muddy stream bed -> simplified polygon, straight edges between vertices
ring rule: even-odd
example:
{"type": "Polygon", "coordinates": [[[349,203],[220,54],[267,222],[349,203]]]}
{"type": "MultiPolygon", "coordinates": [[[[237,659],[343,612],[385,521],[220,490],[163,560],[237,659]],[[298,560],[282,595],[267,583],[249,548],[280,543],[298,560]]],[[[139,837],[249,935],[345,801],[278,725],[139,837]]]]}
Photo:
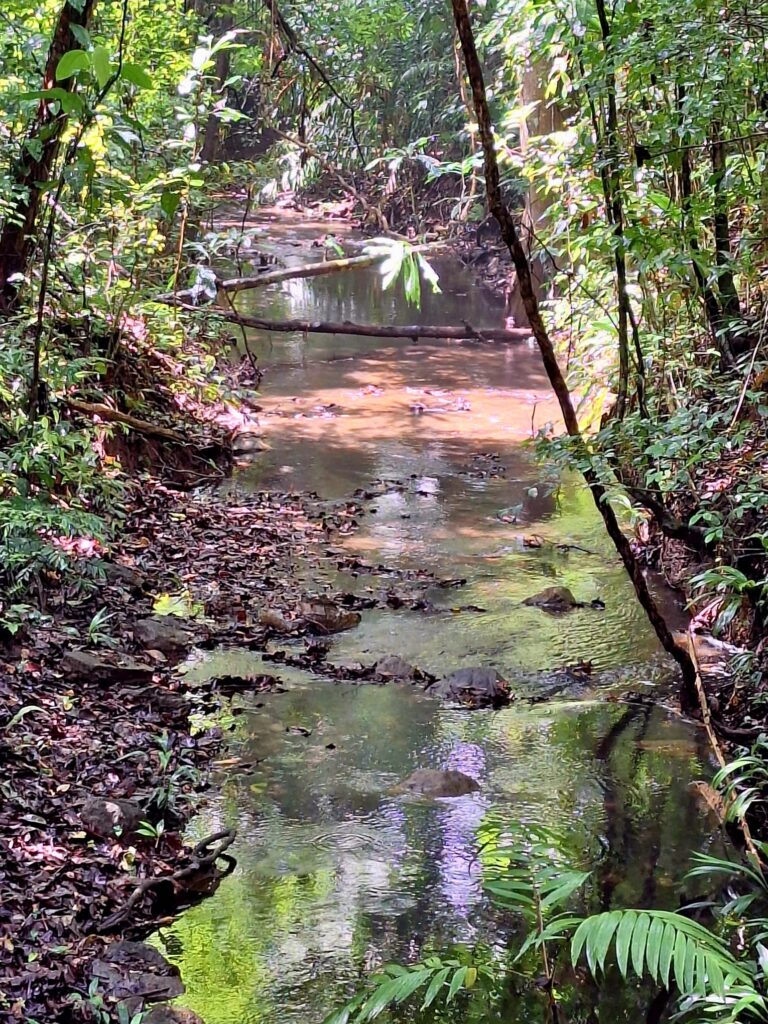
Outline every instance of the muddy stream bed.
{"type": "MultiPolygon", "coordinates": [[[[188,991],[180,1001],[212,1024],[318,1024],[351,990],[362,971],[393,959],[409,960],[459,944],[483,943],[489,957],[501,957],[515,923],[488,905],[476,857],[478,830],[531,821],[563,829],[578,864],[594,869],[599,906],[677,906],[689,854],[717,843],[717,828],[700,807],[693,781],[712,775],[704,735],[668,709],[621,700],[627,693],[663,692],[671,674],[585,491],[568,478],[554,486],[523,443],[558,414],[533,345],[497,346],[252,333],[249,342],[266,372],[260,399],[266,449],[247,460],[227,486],[237,489],[315,491],[328,502],[362,493],[368,511],[342,548],[365,563],[466,581],[461,587],[427,589],[428,611],[378,608],[363,612],[360,625],[333,638],[330,661],[371,663],[393,653],[438,676],[470,665],[494,667],[510,682],[519,699],[507,709],[466,712],[427,697],[415,686],[342,684],[272,665],[286,692],[238,696],[229,752],[253,767],[224,769],[192,830],[193,837],[236,826],[238,867],[215,894],[155,938],[165,954],[179,966],[188,991]],[[480,782],[480,790],[458,799],[424,802],[393,795],[393,787],[417,767],[456,768],[480,782]],[[521,604],[526,597],[553,585],[568,587],[585,606],[558,616],[521,604]],[[583,660],[593,662],[593,674],[546,699],[555,671],[583,660]]],[[[384,291],[375,269],[281,283],[243,297],[243,309],[274,318],[501,326],[504,310],[457,262],[437,261],[442,295],[424,294],[420,311],[408,307],[401,290],[384,291]]],[[[264,248],[291,265],[321,256],[311,243],[328,225],[263,219],[264,248]]],[[[382,591],[380,577],[296,565],[297,591],[382,591]]],[[[260,671],[260,657],[248,651],[221,651],[190,666],[188,679],[260,671]]],[[[514,1023],[543,1018],[544,1002],[531,995],[511,999],[482,1018],[514,1023]]],[[[603,992],[603,1012],[633,1019],[623,996],[603,992]]]]}

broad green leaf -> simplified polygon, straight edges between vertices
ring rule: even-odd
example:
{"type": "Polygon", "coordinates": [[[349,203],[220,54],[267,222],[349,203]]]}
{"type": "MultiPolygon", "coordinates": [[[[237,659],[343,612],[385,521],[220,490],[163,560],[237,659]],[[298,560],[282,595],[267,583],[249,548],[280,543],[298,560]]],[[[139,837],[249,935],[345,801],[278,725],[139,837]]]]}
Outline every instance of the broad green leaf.
{"type": "Polygon", "coordinates": [[[451,969],[450,967],[444,967],[434,975],[427,989],[423,1003],[421,1007],[422,1011],[428,1008],[434,1002],[440,991],[444,986],[451,969]]]}
{"type": "Polygon", "coordinates": [[[650,933],[653,923],[649,915],[645,914],[638,914],[634,926],[631,944],[631,956],[633,969],[638,976],[642,977],[644,973],[644,965],[646,954],[646,944],[650,942],[650,933]]]}
{"type": "Polygon", "coordinates": [[[112,73],[112,67],[109,52],[104,46],[99,45],[95,47],[91,55],[91,59],[93,68],[99,87],[103,88],[107,83],[112,73]]]}
{"type": "Polygon", "coordinates": [[[91,66],[91,60],[88,54],[82,49],[76,49],[67,52],[62,56],[57,65],[55,73],[55,78],[59,81],[68,79],[80,71],[90,70],[91,66]]]}
{"type": "Polygon", "coordinates": [[[627,911],[622,917],[616,933],[616,954],[617,962],[621,975],[626,978],[630,949],[630,945],[635,927],[638,922],[638,915],[631,911],[627,911]]]}
{"type": "Polygon", "coordinates": [[[393,1000],[397,1003],[402,1003],[412,996],[415,991],[423,985],[431,978],[432,972],[428,969],[408,971],[398,979],[399,984],[393,1000]]]}
{"type": "Polygon", "coordinates": [[[677,933],[671,922],[666,922],[661,942],[661,947],[659,961],[659,979],[668,989],[669,985],[671,964],[675,950],[676,937],[677,933]]]}
{"type": "Polygon", "coordinates": [[[121,78],[141,88],[153,88],[153,78],[140,66],[131,62],[126,62],[122,64],[121,73],[121,78]]]}
{"type": "Polygon", "coordinates": [[[648,973],[654,981],[658,980],[658,964],[659,960],[662,955],[662,942],[664,938],[664,922],[658,918],[653,918],[648,929],[648,938],[646,952],[646,961],[648,968],[648,973]]]}
{"type": "Polygon", "coordinates": [[[457,969],[454,974],[451,980],[447,996],[447,1002],[451,1003],[464,984],[468,971],[468,967],[464,966],[457,969]]]}

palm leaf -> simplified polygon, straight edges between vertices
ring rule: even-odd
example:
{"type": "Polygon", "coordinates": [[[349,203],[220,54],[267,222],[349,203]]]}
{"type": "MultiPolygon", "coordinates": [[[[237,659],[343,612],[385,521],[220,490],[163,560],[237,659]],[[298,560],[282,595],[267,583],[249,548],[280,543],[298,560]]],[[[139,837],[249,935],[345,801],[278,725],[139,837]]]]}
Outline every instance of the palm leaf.
{"type": "Polygon", "coordinates": [[[717,936],[696,922],[669,911],[622,910],[598,914],[584,920],[574,934],[571,945],[572,961],[576,964],[584,952],[592,974],[603,971],[609,951],[613,947],[618,968],[624,979],[631,972],[640,977],[648,976],[667,987],[672,981],[682,994],[710,992],[721,997],[735,984],[749,985],[751,978],[750,972],[745,966],[735,961],[724,942],[717,936]]]}

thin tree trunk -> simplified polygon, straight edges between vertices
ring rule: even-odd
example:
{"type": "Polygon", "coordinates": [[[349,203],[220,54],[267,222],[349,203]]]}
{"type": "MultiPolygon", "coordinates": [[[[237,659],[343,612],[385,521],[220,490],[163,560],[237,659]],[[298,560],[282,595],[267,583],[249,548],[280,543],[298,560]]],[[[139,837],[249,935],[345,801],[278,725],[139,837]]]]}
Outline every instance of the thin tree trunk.
{"type": "MultiPolygon", "coordinates": [[[[691,263],[697,286],[703,300],[708,323],[714,344],[721,349],[724,359],[730,361],[730,351],[725,341],[719,335],[722,319],[722,313],[718,299],[712,288],[708,284],[701,263],[701,252],[696,231],[696,226],[691,223],[691,204],[693,193],[692,179],[691,152],[687,147],[683,146],[681,153],[680,184],[681,205],[684,219],[684,231],[688,238],[688,244],[691,251],[691,263]]],[[[683,109],[686,96],[686,87],[682,84],[677,87],[678,120],[682,127],[683,121],[683,109]]],[[[682,135],[679,141],[684,142],[682,135]]]]}
{"type": "MultiPolygon", "coordinates": [[[[534,291],[530,266],[512,217],[503,199],[500,186],[500,176],[482,70],[476,48],[466,0],[451,0],[474,100],[480,136],[484,153],[486,188],[490,210],[498,221],[503,239],[508,247],[517,275],[521,294],[532,332],[538,344],[548,377],[558,399],[567,431],[586,450],[568,387],[559,366],[553,345],[542,318],[534,291]]],[[[696,670],[688,652],[677,645],[651,594],[639,564],[607,498],[607,493],[592,467],[583,470],[583,474],[610,536],[634,585],[636,593],[664,649],[676,660],[682,671],[681,705],[688,711],[697,708],[696,670]]]]}
{"type": "MultiPolygon", "coordinates": [[[[200,157],[203,164],[211,164],[216,160],[221,140],[221,123],[217,110],[213,109],[209,115],[206,123],[200,157]]],[[[225,97],[224,84],[229,76],[231,52],[227,46],[217,52],[215,66],[215,76],[223,101],[225,97]]],[[[231,30],[233,23],[232,16],[228,14],[223,16],[218,26],[218,34],[222,35],[231,30]]]]}
{"type": "MultiPolygon", "coordinates": [[[[616,77],[612,67],[606,75],[607,103],[606,127],[607,145],[607,173],[603,177],[603,187],[608,186],[609,190],[605,198],[610,210],[609,216],[612,223],[616,240],[614,259],[615,264],[618,304],[619,384],[617,391],[616,415],[622,420],[626,410],[629,381],[629,328],[631,315],[627,290],[627,274],[624,229],[624,212],[619,165],[619,132],[616,99],[616,77]]],[[[610,63],[612,50],[611,27],[607,17],[604,0],[595,0],[603,43],[603,51],[606,62],[610,63]]],[[[639,336],[635,342],[639,348],[639,336]]],[[[643,368],[641,363],[639,370],[641,374],[643,368]]]]}
{"type": "Polygon", "coordinates": [[[726,146],[722,139],[721,125],[716,121],[712,123],[711,154],[714,195],[714,235],[718,285],[721,300],[722,318],[723,346],[727,345],[732,356],[738,355],[741,347],[733,334],[734,323],[741,317],[740,303],[731,268],[730,221],[727,197],[724,191],[726,171],[726,146]]]}
{"type": "MultiPolygon", "coordinates": [[[[20,193],[14,209],[6,218],[0,236],[0,309],[10,310],[16,302],[21,278],[26,273],[34,250],[43,190],[50,180],[59,150],[60,142],[68,120],[66,113],[53,113],[55,102],[42,98],[35,119],[28,129],[14,174],[14,187],[20,193]],[[37,156],[33,156],[30,150],[36,151],[37,156]]],[[[61,9],[49,50],[42,85],[43,90],[57,87],[69,92],[74,88],[75,76],[56,83],[55,72],[61,58],[66,52],[79,46],[72,27],[88,27],[96,0],[85,0],[77,6],[67,0],[61,9]]]]}

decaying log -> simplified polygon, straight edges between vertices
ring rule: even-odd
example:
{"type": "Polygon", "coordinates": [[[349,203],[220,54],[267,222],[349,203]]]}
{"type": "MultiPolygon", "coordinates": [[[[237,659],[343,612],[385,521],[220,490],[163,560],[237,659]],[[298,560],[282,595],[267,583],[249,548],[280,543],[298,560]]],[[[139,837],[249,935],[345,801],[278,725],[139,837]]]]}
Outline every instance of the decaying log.
{"type": "Polygon", "coordinates": [[[189,444],[189,440],[179,433],[171,429],[144,420],[127,413],[117,410],[103,403],[95,403],[87,402],[67,396],[65,400],[67,405],[74,410],[90,416],[98,416],[104,420],[121,423],[140,433],[183,445],[189,444]]]}
{"type": "MultiPolygon", "coordinates": [[[[380,338],[406,338],[411,339],[426,338],[517,342],[529,337],[531,332],[526,328],[476,328],[469,324],[459,326],[427,325],[376,325],[355,323],[349,321],[337,322],[308,321],[295,319],[287,320],[269,320],[246,315],[217,307],[206,309],[206,313],[243,326],[260,330],[283,333],[328,334],[351,335],[380,338]]],[[[175,303],[179,308],[191,312],[202,312],[199,307],[183,303],[175,303]]]]}

